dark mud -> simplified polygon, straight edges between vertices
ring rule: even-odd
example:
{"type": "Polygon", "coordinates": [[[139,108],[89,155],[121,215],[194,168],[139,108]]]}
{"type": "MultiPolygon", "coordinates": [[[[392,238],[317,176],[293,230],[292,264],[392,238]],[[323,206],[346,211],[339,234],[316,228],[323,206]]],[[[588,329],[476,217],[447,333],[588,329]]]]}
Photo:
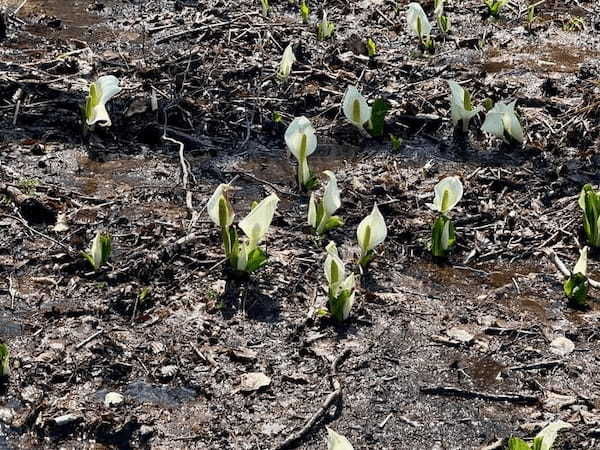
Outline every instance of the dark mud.
{"type": "MultiPolygon", "coordinates": [[[[567,304],[555,267],[543,256],[542,249],[551,246],[570,266],[583,239],[576,197],[583,183],[600,183],[600,132],[598,4],[547,1],[530,31],[514,4],[497,21],[485,20],[480,2],[447,2],[454,29],[430,57],[419,55],[402,19],[406,2],[322,2],[337,30],[332,40],[319,42],[312,28],[302,24],[292,3],[273,1],[271,18],[261,17],[258,4],[222,2],[69,2],[29,0],[16,15],[9,14],[22,2],[8,1],[8,37],[0,42],[0,274],[0,338],[11,346],[13,374],[0,394],[0,448],[275,448],[314,414],[331,391],[331,363],[348,348],[351,352],[338,366],[343,401],[328,411],[296,446],[301,449],[325,448],[325,424],[346,435],[356,448],[480,449],[513,435],[532,437],[544,422],[562,419],[574,425],[557,441],[557,449],[600,449],[598,294],[593,289],[590,309],[576,310],[567,304]],[[282,199],[268,241],[269,265],[246,283],[231,282],[223,270],[219,234],[202,209],[216,186],[235,178],[232,202],[239,218],[253,201],[275,191],[282,199]],[[308,314],[325,301],[322,270],[323,246],[332,238],[348,262],[357,256],[355,228],[376,201],[388,223],[388,240],[364,277],[350,321],[340,324],[308,314]],[[316,126],[320,146],[309,162],[314,171],[334,170],[343,193],[340,214],[347,224],[318,241],[306,229],[307,198],[296,191],[294,167],[282,141],[285,126],[273,121],[275,111],[288,123],[296,115],[307,115],[316,126]],[[515,98],[528,137],[523,149],[510,148],[472,128],[469,136],[456,136],[449,121],[447,78],[464,81],[477,100],[515,98]],[[454,213],[459,242],[448,263],[433,262],[427,248],[433,214],[425,206],[438,179],[459,174],[465,185],[465,196],[454,213]],[[382,95],[392,104],[385,131],[404,140],[396,150],[387,139],[365,139],[341,119],[338,107],[347,84],[357,84],[371,98],[382,95]],[[120,77],[124,91],[109,104],[114,126],[84,138],[79,113],[88,83],[103,73],[120,77]],[[98,228],[114,235],[114,255],[107,269],[93,274],[80,256],[98,228]],[[21,222],[22,211],[7,188],[16,188],[54,212],[50,223],[21,222]],[[283,48],[293,40],[298,61],[288,83],[278,83],[274,76],[283,48]],[[162,139],[163,130],[185,144],[193,211],[187,208],[178,148],[162,139]],[[242,375],[257,372],[268,375],[271,384],[250,393],[241,389],[242,375]],[[549,343],[561,335],[573,341],[576,350],[565,355],[554,354],[549,343]],[[370,59],[361,54],[361,36],[372,36],[380,54],[370,59]],[[583,31],[564,31],[574,15],[587,24],[583,31]],[[112,391],[124,395],[122,404],[105,406],[105,396],[112,391]],[[457,395],[444,395],[444,386],[459,390],[457,395]],[[158,110],[152,111],[150,96],[157,97],[158,110]],[[151,295],[140,301],[139,294],[148,287],[151,295]],[[69,229],[54,227],[59,216],[69,229]]],[[[597,256],[590,260],[592,277],[600,280],[597,256]]]]}

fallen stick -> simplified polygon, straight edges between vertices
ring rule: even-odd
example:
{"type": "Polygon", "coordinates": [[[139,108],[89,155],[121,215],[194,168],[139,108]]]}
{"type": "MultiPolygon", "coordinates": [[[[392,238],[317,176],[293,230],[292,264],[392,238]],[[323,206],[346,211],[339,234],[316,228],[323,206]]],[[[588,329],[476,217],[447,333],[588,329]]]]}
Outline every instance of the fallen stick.
{"type": "Polygon", "coordinates": [[[287,449],[302,439],[312,428],[321,417],[325,414],[332,404],[336,403],[342,397],[342,389],[340,381],[337,378],[337,367],[351,352],[349,348],[347,348],[336,358],[331,367],[331,380],[334,391],[329,394],[319,410],[313,414],[303,427],[298,431],[292,434],[280,444],[276,448],[276,450],[282,450],[287,449]]]}
{"type": "Polygon", "coordinates": [[[467,398],[477,398],[490,401],[504,401],[512,403],[516,403],[533,404],[539,402],[539,398],[532,395],[509,393],[491,393],[466,390],[450,386],[423,386],[420,390],[422,393],[434,395],[455,396],[467,398]]]}
{"type": "MultiPolygon", "coordinates": [[[[571,277],[571,273],[562,261],[558,256],[551,248],[546,248],[542,250],[550,260],[554,263],[556,267],[566,279],[567,278],[571,277]]],[[[600,282],[593,280],[588,277],[587,279],[590,286],[599,289],[600,287],[600,282]]]]}

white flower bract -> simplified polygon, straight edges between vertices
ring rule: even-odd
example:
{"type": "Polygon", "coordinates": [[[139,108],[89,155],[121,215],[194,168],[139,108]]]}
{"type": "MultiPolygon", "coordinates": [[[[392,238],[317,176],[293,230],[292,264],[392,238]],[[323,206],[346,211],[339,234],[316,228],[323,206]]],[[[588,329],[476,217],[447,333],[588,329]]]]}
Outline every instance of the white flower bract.
{"type": "Polygon", "coordinates": [[[507,143],[510,143],[505,135],[508,135],[517,142],[522,143],[524,139],[524,135],[522,127],[515,111],[516,100],[510,103],[497,102],[491,110],[487,114],[481,129],[486,132],[496,136],[502,139],[507,143]]]}
{"type": "Polygon", "coordinates": [[[109,115],[106,109],[106,103],[121,91],[119,84],[119,80],[113,75],[99,77],[90,87],[89,94],[86,100],[86,122],[89,127],[97,123],[101,126],[110,126],[112,123],[109,115]]]}
{"type": "Polygon", "coordinates": [[[463,193],[463,186],[459,178],[455,176],[447,177],[437,183],[434,189],[434,198],[433,203],[426,205],[431,209],[439,212],[444,215],[456,206],[462,197],[463,193]]]}
{"type": "Polygon", "coordinates": [[[362,96],[355,86],[348,86],[344,95],[342,105],[344,113],[347,119],[357,127],[364,130],[364,124],[371,120],[372,108],[368,106],[366,99],[362,96]]]}

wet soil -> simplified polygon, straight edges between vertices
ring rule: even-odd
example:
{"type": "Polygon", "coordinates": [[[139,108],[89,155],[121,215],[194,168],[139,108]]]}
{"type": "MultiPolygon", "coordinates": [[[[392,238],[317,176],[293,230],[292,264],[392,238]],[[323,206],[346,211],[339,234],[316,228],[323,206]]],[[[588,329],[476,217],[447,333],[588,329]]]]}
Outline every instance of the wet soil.
{"type": "MultiPolygon", "coordinates": [[[[14,14],[21,1],[7,0],[7,37],[0,41],[0,339],[11,347],[12,374],[0,392],[0,448],[136,448],[273,449],[304,425],[333,390],[331,365],[342,354],[335,377],[342,385],[342,396],[293,447],[325,449],[325,424],[348,437],[356,449],[460,449],[505,448],[508,436],[532,437],[544,423],[560,419],[574,425],[558,439],[555,449],[600,449],[600,388],[597,377],[600,348],[598,292],[592,289],[589,309],[575,309],[565,300],[558,272],[541,250],[550,246],[571,266],[584,242],[576,196],[584,183],[600,184],[600,7],[593,1],[546,1],[532,27],[526,26],[524,5],[510,4],[496,21],[485,17],[485,7],[477,1],[445,3],[454,28],[431,55],[421,54],[404,24],[405,1],[322,2],[314,5],[309,26],[301,23],[294,2],[273,2],[270,17],[262,17],[258,2],[85,1],[29,0],[14,14]],[[253,202],[275,191],[281,200],[267,243],[270,264],[248,280],[233,280],[224,268],[218,232],[202,208],[218,184],[233,180],[236,217],[243,217],[253,202]],[[320,146],[309,162],[314,171],[334,170],[341,188],[344,225],[318,240],[306,227],[307,198],[295,186],[295,168],[282,140],[286,124],[297,115],[306,115],[316,127],[320,146]],[[322,265],[326,242],[334,240],[349,268],[358,252],[354,230],[377,202],[388,224],[389,236],[361,282],[350,320],[341,324],[313,313],[326,301],[322,265]],[[446,78],[463,81],[477,101],[515,99],[528,138],[522,148],[511,148],[481,133],[476,118],[467,137],[456,134],[450,120],[446,78]],[[427,249],[433,214],[427,207],[435,183],[446,175],[460,175],[466,192],[453,214],[459,240],[447,263],[432,260],[427,249]],[[391,105],[383,139],[366,139],[341,119],[339,104],[347,84],[356,84],[371,100],[382,95],[391,105]],[[89,82],[106,73],[119,76],[124,91],[109,104],[113,126],[84,136],[79,112],[89,82]],[[109,266],[94,274],[81,256],[98,229],[112,233],[114,250],[109,266]],[[283,49],[292,41],[298,61],[287,83],[278,82],[275,75],[283,49]],[[314,28],[323,8],[337,27],[332,39],[318,42],[314,28]],[[183,143],[193,209],[187,207],[179,147],[161,138],[164,133],[183,143]],[[576,350],[558,356],[549,345],[557,336],[571,339],[576,350]],[[247,390],[242,381],[254,372],[270,377],[269,385],[247,390]],[[377,43],[380,53],[371,59],[363,54],[367,35],[377,43]],[[111,392],[123,394],[123,403],[106,406],[104,397],[111,392]],[[567,30],[577,16],[583,19],[584,29],[567,30]],[[401,148],[393,149],[390,133],[403,139],[401,148]],[[14,194],[15,189],[31,200],[23,204],[14,194]],[[285,124],[272,120],[277,112],[285,124]]],[[[600,279],[598,256],[591,255],[590,276],[600,279]]],[[[422,5],[431,16],[434,4],[422,5]]]]}

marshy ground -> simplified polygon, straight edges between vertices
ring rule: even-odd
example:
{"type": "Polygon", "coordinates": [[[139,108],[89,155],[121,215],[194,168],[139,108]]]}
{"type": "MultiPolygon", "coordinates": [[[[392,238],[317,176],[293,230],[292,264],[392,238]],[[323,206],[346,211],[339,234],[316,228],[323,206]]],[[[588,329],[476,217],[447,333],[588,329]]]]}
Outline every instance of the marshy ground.
{"type": "MultiPolygon", "coordinates": [[[[141,448],[274,449],[305,425],[339,383],[342,395],[291,448],[325,449],[325,424],[348,437],[356,449],[461,449],[504,448],[507,436],[532,437],[545,422],[561,419],[574,426],[560,435],[556,449],[600,449],[600,310],[594,289],[587,310],[568,305],[556,267],[542,253],[549,246],[570,266],[584,243],[577,197],[584,183],[600,184],[600,7],[594,0],[544,2],[531,29],[525,25],[525,2],[511,2],[496,21],[488,19],[479,0],[446,2],[453,29],[447,39],[438,39],[433,55],[421,55],[405,24],[406,1],[326,1],[314,6],[309,25],[302,24],[295,2],[272,0],[270,17],[260,15],[260,1],[92,1],[27,0],[7,0],[6,33],[0,44],[0,339],[11,347],[13,374],[0,393],[0,448],[141,448]],[[223,269],[219,232],[202,209],[217,185],[234,180],[233,207],[242,218],[252,203],[275,191],[281,200],[268,240],[269,264],[245,283],[229,280],[223,269]],[[324,244],[333,239],[347,262],[357,257],[355,228],[376,202],[387,220],[389,236],[361,283],[352,317],[342,324],[310,314],[325,301],[323,268],[324,244]],[[334,170],[341,189],[343,226],[319,240],[306,227],[307,198],[296,190],[294,166],[285,149],[282,124],[272,120],[278,112],[286,125],[294,116],[306,115],[316,127],[320,146],[309,161],[314,171],[334,170]],[[456,136],[450,121],[447,78],[462,81],[477,101],[515,99],[527,137],[523,148],[511,148],[481,133],[476,118],[468,136],[456,136]],[[449,174],[462,177],[466,193],[453,214],[459,241],[446,264],[433,261],[426,248],[434,215],[426,206],[436,182],[449,174]],[[347,85],[357,85],[368,98],[384,97],[391,105],[384,139],[366,139],[344,121],[339,106],[347,85]],[[89,83],[105,73],[119,77],[124,91],[109,104],[113,126],[83,138],[80,111],[89,83]],[[114,249],[109,267],[95,274],[81,256],[98,229],[112,233],[114,249]],[[287,83],[274,76],[284,48],[292,41],[297,61],[287,83]],[[318,42],[314,28],[323,8],[337,28],[332,39],[318,42]],[[364,40],[370,36],[379,46],[377,57],[365,56],[364,40]],[[104,406],[107,392],[120,392],[125,398],[120,405],[104,406]],[[574,351],[549,345],[560,336],[574,342],[574,351]],[[250,382],[256,372],[269,378],[258,390],[250,382]],[[184,143],[184,152],[160,137],[165,134],[184,143]],[[399,150],[390,145],[389,133],[404,139],[399,150]],[[183,165],[190,174],[188,186],[182,184],[183,165]]],[[[590,259],[591,276],[600,279],[598,254],[590,259]]]]}

